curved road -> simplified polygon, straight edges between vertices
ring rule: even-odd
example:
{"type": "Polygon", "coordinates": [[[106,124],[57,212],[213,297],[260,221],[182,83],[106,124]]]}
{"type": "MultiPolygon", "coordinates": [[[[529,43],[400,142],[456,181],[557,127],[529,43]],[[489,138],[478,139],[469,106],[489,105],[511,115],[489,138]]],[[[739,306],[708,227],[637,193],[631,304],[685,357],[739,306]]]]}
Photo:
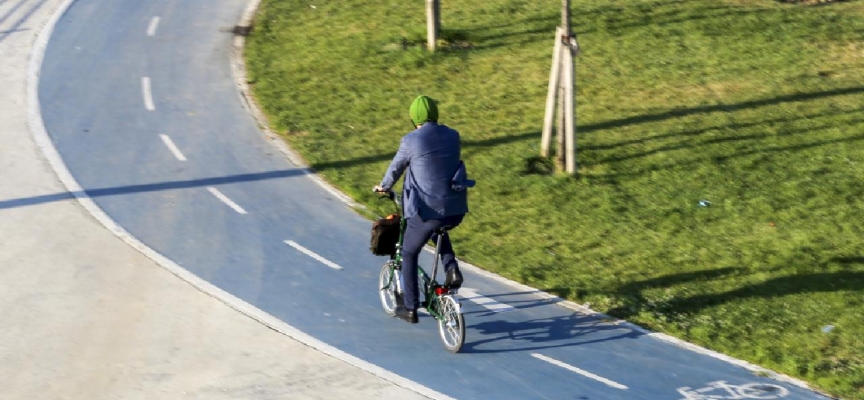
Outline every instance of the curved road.
{"type": "MultiPolygon", "coordinates": [[[[745,393],[748,384],[772,384],[783,388],[774,393],[797,399],[825,398],[801,387],[761,377],[746,369],[656,338],[626,324],[618,325],[557,305],[546,297],[476,273],[466,272],[466,288],[461,291],[468,329],[463,354],[451,355],[441,348],[431,317],[422,317],[419,325],[406,324],[386,316],[380,308],[375,287],[382,259],[368,254],[368,222],[306,176],[304,170],[293,165],[263,136],[241,102],[230,72],[231,29],[246,5],[242,0],[135,1],[129,0],[76,0],[58,23],[45,53],[38,90],[43,120],[52,141],[76,180],[101,209],[141,242],[219,288],[331,346],[436,391],[441,398],[486,399],[699,399],[698,394],[745,393]]],[[[69,197],[59,194],[30,199],[31,204],[69,197]]]]}

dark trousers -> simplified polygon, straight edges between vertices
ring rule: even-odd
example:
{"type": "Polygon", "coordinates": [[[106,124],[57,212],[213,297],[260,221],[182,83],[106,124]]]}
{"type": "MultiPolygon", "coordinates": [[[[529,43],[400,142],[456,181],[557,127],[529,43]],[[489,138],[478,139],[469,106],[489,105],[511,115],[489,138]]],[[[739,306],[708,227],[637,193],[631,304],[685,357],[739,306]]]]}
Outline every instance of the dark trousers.
{"type": "MultiPolygon", "coordinates": [[[[403,303],[407,309],[416,310],[419,303],[418,282],[418,259],[424,245],[431,240],[437,243],[438,235],[433,232],[437,229],[446,226],[457,227],[462,221],[465,215],[449,216],[439,220],[430,220],[424,221],[418,216],[407,219],[406,228],[403,238],[402,257],[403,257],[402,270],[403,303]]],[[[442,240],[441,246],[439,250],[440,258],[444,268],[445,272],[458,267],[455,254],[453,250],[449,235],[445,235],[442,240]]],[[[431,274],[431,270],[426,272],[431,274]]]]}

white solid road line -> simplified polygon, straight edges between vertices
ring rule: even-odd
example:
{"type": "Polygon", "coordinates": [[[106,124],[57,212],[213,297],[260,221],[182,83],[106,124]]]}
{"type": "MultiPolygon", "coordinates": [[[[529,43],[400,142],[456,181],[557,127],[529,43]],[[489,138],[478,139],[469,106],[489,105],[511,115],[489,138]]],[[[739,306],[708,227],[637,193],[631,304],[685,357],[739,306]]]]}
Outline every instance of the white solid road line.
{"type": "Polygon", "coordinates": [[[147,31],[147,35],[151,37],[155,36],[160,21],[160,17],[156,16],[154,17],[153,17],[148,26],[147,31]]]}
{"type": "Polygon", "coordinates": [[[176,158],[180,161],[186,161],[186,157],[184,155],[179,149],[168,135],[164,134],[160,134],[161,139],[168,148],[176,158]]]}
{"type": "Polygon", "coordinates": [[[515,308],[506,304],[498,302],[490,298],[480,295],[476,290],[464,287],[463,287],[458,290],[458,294],[463,298],[483,307],[495,313],[501,313],[515,311],[515,308]]]}
{"type": "Polygon", "coordinates": [[[155,107],[152,96],[151,81],[149,77],[142,77],[141,81],[142,85],[142,91],[145,107],[148,111],[154,111],[155,107]]]}
{"type": "Polygon", "coordinates": [[[290,246],[322,263],[331,268],[338,270],[342,270],[343,268],[337,264],[334,263],[317,254],[293,241],[289,240],[283,241],[290,246]]]}
{"type": "Polygon", "coordinates": [[[229,198],[222,193],[217,189],[213,187],[208,187],[208,191],[209,191],[216,197],[223,202],[240,214],[247,214],[246,210],[245,210],[234,202],[229,198]]]}
{"type": "Polygon", "coordinates": [[[598,381],[615,388],[624,390],[628,389],[628,387],[619,383],[610,380],[589,372],[557,360],[537,353],[532,353],[531,355],[536,358],[579,374],[598,381]]]}

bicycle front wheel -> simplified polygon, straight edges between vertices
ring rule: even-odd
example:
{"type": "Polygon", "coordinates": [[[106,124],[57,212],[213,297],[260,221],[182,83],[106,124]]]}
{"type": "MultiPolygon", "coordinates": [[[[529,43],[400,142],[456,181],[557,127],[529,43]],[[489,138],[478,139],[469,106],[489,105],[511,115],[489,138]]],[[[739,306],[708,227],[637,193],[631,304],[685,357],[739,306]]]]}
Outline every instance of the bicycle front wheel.
{"type": "Polygon", "coordinates": [[[383,266],[379,275],[379,284],[378,284],[380,300],[385,313],[391,316],[395,316],[395,309],[397,305],[397,281],[398,277],[395,270],[389,261],[388,263],[383,266]]]}
{"type": "Polygon", "coordinates": [[[438,319],[438,324],[440,337],[446,349],[454,354],[460,351],[465,339],[465,331],[464,318],[459,303],[451,295],[445,295],[438,298],[439,306],[440,319],[438,319]]]}

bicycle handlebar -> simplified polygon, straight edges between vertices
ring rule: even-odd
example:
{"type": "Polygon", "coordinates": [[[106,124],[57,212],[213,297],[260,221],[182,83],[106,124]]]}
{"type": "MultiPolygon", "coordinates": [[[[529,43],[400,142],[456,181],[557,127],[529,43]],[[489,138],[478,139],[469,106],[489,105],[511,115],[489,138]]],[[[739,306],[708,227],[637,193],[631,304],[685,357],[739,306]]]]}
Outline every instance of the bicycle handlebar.
{"type": "Polygon", "coordinates": [[[387,198],[392,201],[393,201],[397,209],[397,213],[401,215],[401,195],[398,194],[391,190],[387,190],[383,191],[377,190],[376,191],[377,187],[373,188],[373,192],[378,193],[382,199],[387,198]]]}
{"type": "Polygon", "coordinates": [[[396,193],[391,190],[380,191],[375,189],[377,188],[373,188],[373,192],[381,195],[381,197],[386,197],[392,200],[396,199],[395,198],[395,194],[396,193]]]}

